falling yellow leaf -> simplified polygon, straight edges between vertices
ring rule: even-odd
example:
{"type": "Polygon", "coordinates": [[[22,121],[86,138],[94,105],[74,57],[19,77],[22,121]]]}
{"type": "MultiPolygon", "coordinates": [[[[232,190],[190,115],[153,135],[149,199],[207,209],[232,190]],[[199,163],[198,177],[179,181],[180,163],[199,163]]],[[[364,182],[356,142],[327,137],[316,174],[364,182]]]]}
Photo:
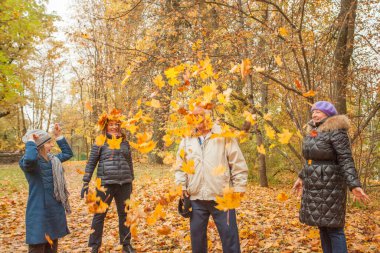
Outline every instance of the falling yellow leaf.
{"type": "Polygon", "coordinates": [[[251,70],[251,61],[248,59],[244,59],[241,64],[240,67],[241,65],[241,75],[243,79],[248,75],[250,74],[251,70]]]}
{"type": "Polygon", "coordinates": [[[182,167],[181,169],[186,173],[191,174],[195,174],[194,160],[190,160],[186,162],[183,162],[182,167]]]}
{"type": "Polygon", "coordinates": [[[283,131],[282,132],[277,134],[278,136],[278,141],[282,144],[288,144],[293,134],[287,129],[283,129],[283,131]]]}
{"type": "Polygon", "coordinates": [[[88,111],[93,112],[93,108],[91,102],[87,101],[85,104],[85,107],[88,111]]]}
{"type": "Polygon", "coordinates": [[[282,192],[279,194],[278,193],[277,199],[282,202],[285,202],[289,197],[286,193],[282,192]]]}
{"type": "Polygon", "coordinates": [[[308,92],[301,94],[305,97],[314,97],[316,95],[315,91],[311,90],[308,91],[308,92]]]}
{"type": "Polygon", "coordinates": [[[250,125],[254,125],[256,124],[255,115],[254,115],[251,113],[247,111],[244,111],[243,116],[246,118],[244,119],[252,124],[250,125]]]}
{"type": "Polygon", "coordinates": [[[164,83],[162,75],[157,75],[153,81],[154,84],[160,89],[165,86],[165,81],[164,83]]]}
{"type": "Polygon", "coordinates": [[[219,102],[220,103],[224,105],[227,104],[227,101],[225,96],[221,93],[217,95],[217,98],[219,102]]]}
{"type": "Polygon", "coordinates": [[[185,150],[183,149],[181,149],[179,155],[180,153],[180,157],[183,159],[185,159],[185,150]]]}
{"type": "Polygon", "coordinates": [[[220,164],[219,166],[215,167],[212,171],[212,175],[216,176],[223,175],[225,173],[226,169],[226,167],[224,165],[220,164]]]}
{"type": "Polygon", "coordinates": [[[123,138],[117,138],[113,135],[112,134],[112,139],[107,138],[107,142],[109,146],[109,149],[113,149],[117,150],[120,149],[121,141],[122,143],[123,138]]]}
{"type": "Polygon", "coordinates": [[[223,196],[216,196],[216,203],[219,204],[215,207],[219,210],[226,211],[230,209],[234,209],[239,207],[241,202],[241,197],[240,193],[236,192],[234,192],[234,189],[229,187],[226,187],[223,192],[223,196]]]}
{"type": "Polygon", "coordinates": [[[277,65],[280,67],[284,64],[283,63],[280,55],[276,55],[278,56],[274,56],[276,57],[274,58],[277,65]]]}
{"type": "Polygon", "coordinates": [[[164,71],[165,75],[168,79],[176,79],[177,75],[178,77],[179,72],[174,68],[170,68],[164,71]]]}
{"type": "Polygon", "coordinates": [[[287,37],[289,34],[288,30],[284,27],[280,27],[278,30],[279,34],[283,37],[287,37]]]}
{"type": "Polygon", "coordinates": [[[150,141],[142,143],[138,144],[133,142],[130,142],[130,145],[134,148],[136,149],[141,153],[145,154],[151,152],[156,146],[156,142],[150,141]]]}
{"type": "Polygon", "coordinates": [[[127,70],[126,71],[126,75],[124,79],[122,80],[121,85],[122,86],[124,86],[130,77],[131,75],[131,70],[129,69],[127,70]]]}
{"type": "Polygon", "coordinates": [[[272,140],[274,140],[276,136],[276,132],[272,129],[273,128],[267,125],[264,125],[264,129],[267,137],[272,140]]]}
{"type": "Polygon", "coordinates": [[[165,142],[165,146],[168,147],[173,143],[173,140],[170,135],[167,134],[163,136],[162,140],[165,142]]]}
{"type": "Polygon", "coordinates": [[[106,136],[102,134],[103,135],[98,135],[95,140],[95,144],[98,146],[100,146],[104,145],[106,138],[106,136]]]}
{"type": "Polygon", "coordinates": [[[257,146],[257,151],[261,154],[266,155],[266,151],[264,145],[262,144],[259,146],[257,146]]]}
{"type": "Polygon", "coordinates": [[[174,110],[178,110],[179,108],[179,104],[178,106],[177,101],[173,100],[172,101],[171,99],[170,104],[173,109],[174,110]]]}
{"type": "Polygon", "coordinates": [[[105,193],[106,192],[106,188],[101,185],[101,178],[96,178],[96,188],[97,190],[105,193]]]}
{"type": "Polygon", "coordinates": [[[50,245],[52,249],[53,246],[53,242],[49,235],[45,233],[45,238],[50,245]]]}
{"type": "Polygon", "coordinates": [[[160,102],[159,100],[153,99],[151,101],[147,101],[145,104],[148,106],[155,108],[157,108],[157,109],[161,107],[160,102]]]}

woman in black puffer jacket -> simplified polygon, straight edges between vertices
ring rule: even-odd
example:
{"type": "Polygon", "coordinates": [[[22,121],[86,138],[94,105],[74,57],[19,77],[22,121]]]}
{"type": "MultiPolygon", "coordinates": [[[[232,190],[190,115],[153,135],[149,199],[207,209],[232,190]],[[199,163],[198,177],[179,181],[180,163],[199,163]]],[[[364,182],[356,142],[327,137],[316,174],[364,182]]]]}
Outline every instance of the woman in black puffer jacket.
{"type": "MultiPolygon", "coordinates": [[[[102,144],[97,143],[92,146],[90,156],[85,169],[85,174],[83,178],[84,183],[81,193],[82,199],[88,192],[88,185],[91,179],[93,172],[98,164],[97,177],[101,179],[101,184],[106,188],[106,192],[97,191],[97,195],[101,197],[102,201],[106,202],[109,207],[114,197],[116,203],[119,220],[119,232],[120,242],[123,246],[123,253],[131,253],[135,251],[131,245],[131,235],[129,227],[125,226],[126,217],[125,206],[125,201],[130,198],[132,190],[132,182],[134,178],[133,166],[130,145],[122,133],[120,128],[122,116],[120,111],[114,109],[109,115],[103,114],[100,118],[98,125],[107,139],[102,144]],[[120,148],[112,146],[112,141],[120,144],[120,148]]],[[[91,228],[95,230],[90,236],[88,245],[92,248],[91,252],[98,253],[101,246],[104,222],[105,217],[107,212],[94,214],[91,228]]]]}
{"type": "Polygon", "coordinates": [[[347,186],[359,201],[367,202],[369,199],[362,189],[355,167],[352,156],[349,138],[347,132],[349,128],[349,119],[344,115],[337,115],[337,111],[331,103],[324,101],[318,101],[312,107],[312,119],[308,124],[308,135],[304,138],[302,151],[306,162],[293,188],[298,194],[302,194],[300,217],[301,222],[311,226],[319,226],[322,247],[324,253],[342,253],[347,252],[346,238],[344,232],[347,186]]]}

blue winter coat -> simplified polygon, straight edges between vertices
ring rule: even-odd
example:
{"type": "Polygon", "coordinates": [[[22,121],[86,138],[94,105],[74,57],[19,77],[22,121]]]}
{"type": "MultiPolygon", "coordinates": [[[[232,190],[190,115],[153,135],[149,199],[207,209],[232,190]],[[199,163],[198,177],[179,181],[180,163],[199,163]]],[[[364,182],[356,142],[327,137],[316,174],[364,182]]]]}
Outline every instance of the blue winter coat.
{"type": "MultiPolygon", "coordinates": [[[[24,155],[19,162],[20,167],[24,172],[29,185],[29,193],[26,212],[26,244],[39,244],[48,242],[46,241],[45,234],[49,235],[52,240],[57,239],[69,234],[64,206],[54,198],[54,190],[52,168],[52,163],[39,156],[36,144],[32,141],[28,141],[26,144],[26,150],[24,155]]],[[[62,163],[63,162],[69,160],[73,155],[72,150],[67,142],[64,138],[56,141],[62,152],[62,153],[56,155],[62,163]]]]}

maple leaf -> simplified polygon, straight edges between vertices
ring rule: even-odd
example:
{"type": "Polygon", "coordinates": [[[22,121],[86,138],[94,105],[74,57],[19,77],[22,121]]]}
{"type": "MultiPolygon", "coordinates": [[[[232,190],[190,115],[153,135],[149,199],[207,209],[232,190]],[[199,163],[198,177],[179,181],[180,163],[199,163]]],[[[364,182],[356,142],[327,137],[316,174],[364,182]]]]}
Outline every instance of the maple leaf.
{"type": "Polygon", "coordinates": [[[270,126],[266,125],[264,125],[264,128],[266,135],[269,139],[274,140],[276,135],[276,133],[270,126]]]}
{"type": "Polygon", "coordinates": [[[85,107],[88,111],[93,112],[93,108],[91,102],[87,101],[85,104],[85,107]]]}
{"type": "Polygon", "coordinates": [[[297,79],[296,78],[294,82],[297,88],[300,89],[302,88],[302,86],[301,82],[297,79]]]}
{"type": "Polygon", "coordinates": [[[105,193],[106,192],[106,188],[101,185],[101,178],[96,178],[96,188],[97,190],[105,193]]]}
{"type": "Polygon", "coordinates": [[[251,61],[248,59],[244,59],[243,61],[242,59],[241,68],[241,75],[243,79],[248,75],[250,74],[251,70],[251,61]]]}
{"type": "Polygon", "coordinates": [[[163,136],[162,140],[165,142],[165,146],[168,147],[173,143],[173,139],[171,139],[171,136],[167,134],[163,136]]]}
{"type": "Polygon", "coordinates": [[[117,138],[113,135],[112,134],[112,139],[107,138],[107,142],[109,146],[109,149],[114,149],[116,150],[120,149],[120,146],[123,138],[117,138]]]}
{"type": "Polygon", "coordinates": [[[185,159],[185,154],[186,156],[185,151],[184,149],[181,149],[179,155],[180,153],[180,157],[183,159],[185,159]]]}
{"type": "Polygon", "coordinates": [[[157,109],[161,107],[160,101],[155,99],[150,100],[152,101],[148,101],[145,103],[146,105],[157,109]]]}
{"type": "Polygon", "coordinates": [[[52,249],[53,246],[53,242],[49,235],[45,233],[45,238],[50,245],[52,249]]]}
{"type": "Polygon", "coordinates": [[[278,56],[274,56],[276,57],[274,58],[277,65],[280,67],[284,64],[283,63],[280,55],[276,55],[278,56]]]}
{"type": "Polygon", "coordinates": [[[280,27],[278,30],[279,34],[283,37],[287,37],[289,34],[288,30],[284,27],[280,27]]]}
{"type": "Polygon", "coordinates": [[[130,77],[131,75],[131,70],[128,69],[126,72],[126,75],[124,79],[123,80],[122,79],[121,86],[124,86],[130,77]]]}
{"type": "Polygon", "coordinates": [[[104,145],[106,138],[106,136],[102,134],[103,135],[98,135],[95,139],[95,143],[97,146],[101,146],[104,145]]]}
{"type": "Polygon", "coordinates": [[[162,75],[157,75],[153,81],[154,84],[160,89],[165,86],[165,81],[164,83],[162,75]]]}
{"type": "Polygon", "coordinates": [[[223,196],[216,196],[216,203],[219,204],[215,207],[219,210],[226,211],[230,209],[234,209],[239,207],[241,202],[241,197],[240,193],[236,192],[234,192],[234,189],[229,187],[226,187],[223,192],[223,196]]]}
{"type": "Polygon", "coordinates": [[[251,113],[247,111],[244,111],[243,116],[244,116],[246,121],[250,122],[252,126],[256,124],[255,115],[254,115],[251,113]]]}
{"type": "Polygon", "coordinates": [[[293,134],[287,129],[283,129],[282,132],[277,134],[279,138],[278,137],[278,141],[282,144],[288,144],[293,134]]]}
{"type": "Polygon", "coordinates": [[[264,145],[262,144],[259,146],[257,146],[257,151],[261,154],[266,155],[266,151],[264,145]]]}
{"type": "Polygon", "coordinates": [[[183,162],[181,170],[185,172],[186,173],[191,174],[195,174],[194,160],[190,160],[186,162],[183,162]]]}
{"type": "Polygon", "coordinates": [[[171,99],[170,104],[173,109],[174,110],[178,110],[179,108],[179,107],[176,100],[172,100],[171,99]]]}
{"type": "Polygon", "coordinates": [[[150,140],[146,142],[138,144],[133,142],[130,142],[130,145],[134,148],[136,149],[141,153],[145,154],[150,152],[155,148],[157,143],[150,140]]]}
{"type": "Polygon", "coordinates": [[[223,175],[225,173],[226,169],[226,167],[224,165],[220,164],[219,166],[215,167],[212,171],[212,175],[216,176],[223,175]]]}
{"type": "Polygon", "coordinates": [[[308,92],[301,94],[305,97],[314,97],[316,95],[315,91],[311,90],[308,91],[308,92]]]}
{"type": "Polygon", "coordinates": [[[289,197],[286,193],[282,192],[279,194],[278,193],[277,199],[282,202],[285,202],[289,197]]]}
{"type": "Polygon", "coordinates": [[[174,79],[178,76],[179,72],[174,68],[170,68],[164,71],[165,75],[168,79],[174,79]]]}

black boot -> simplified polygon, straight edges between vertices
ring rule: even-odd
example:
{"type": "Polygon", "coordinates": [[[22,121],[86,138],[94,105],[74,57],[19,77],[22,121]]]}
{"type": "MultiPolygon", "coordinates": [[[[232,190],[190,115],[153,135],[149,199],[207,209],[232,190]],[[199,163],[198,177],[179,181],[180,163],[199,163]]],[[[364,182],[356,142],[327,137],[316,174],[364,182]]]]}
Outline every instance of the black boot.
{"type": "Polygon", "coordinates": [[[99,252],[99,248],[97,247],[93,247],[91,251],[91,253],[98,253],[99,252]]]}
{"type": "Polygon", "coordinates": [[[122,253],[136,253],[136,250],[129,244],[127,245],[123,245],[123,249],[122,253]]]}

